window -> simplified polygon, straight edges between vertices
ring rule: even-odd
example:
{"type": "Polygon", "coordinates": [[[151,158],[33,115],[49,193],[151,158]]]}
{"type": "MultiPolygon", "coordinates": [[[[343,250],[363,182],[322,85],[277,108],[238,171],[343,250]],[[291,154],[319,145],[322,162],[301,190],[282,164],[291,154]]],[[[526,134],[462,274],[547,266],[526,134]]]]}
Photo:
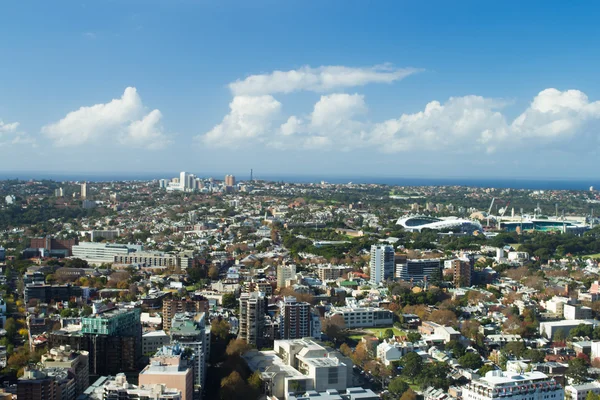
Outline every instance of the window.
{"type": "Polygon", "coordinates": [[[333,367],[328,369],[328,382],[330,385],[333,384],[337,384],[338,382],[338,369],[337,367],[333,367]]]}

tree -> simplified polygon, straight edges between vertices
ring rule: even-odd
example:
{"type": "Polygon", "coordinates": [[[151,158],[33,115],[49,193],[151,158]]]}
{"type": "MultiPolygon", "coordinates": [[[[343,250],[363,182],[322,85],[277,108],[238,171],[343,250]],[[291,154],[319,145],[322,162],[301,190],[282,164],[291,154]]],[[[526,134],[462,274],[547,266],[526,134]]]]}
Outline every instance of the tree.
{"type": "Polygon", "coordinates": [[[566,377],[572,378],[575,384],[580,384],[586,381],[589,377],[588,367],[585,362],[582,358],[574,358],[568,361],[568,368],[566,373],[566,377]]]}
{"type": "Polygon", "coordinates": [[[361,342],[356,346],[356,347],[354,352],[351,355],[352,361],[357,365],[362,366],[369,358],[365,343],[361,342]]]}
{"type": "Polygon", "coordinates": [[[330,318],[323,319],[322,324],[322,328],[324,333],[331,339],[337,342],[343,340],[346,336],[346,330],[344,318],[340,315],[335,315],[330,318]]]}
{"type": "Polygon", "coordinates": [[[11,317],[6,319],[5,323],[4,328],[6,331],[6,335],[10,342],[14,342],[13,341],[18,331],[18,328],[16,322],[14,318],[11,317]]]}
{"type": "Polygon", "coordinates": [[[409,388],[408,390],[404,392],[404,393],[400,398],[400,400],[417,400],[417,395],[413,390],[409,388]]]}
{"type": "Polygon", "coordinates": [[[217,280],[219,277],[219,267],[216,265],[211,265],[210,269],[209,267],[208,275],[211,280],[217,280]]]}
{"type": "Polygon", "coordinates": [[[233,371],[231,374],[221,380],[221,399],[226,400],[235,400],[247,396],[249,387],[237,371],[233,371]]]}
{"type": "Polygon", "coordinates": [[[566,337],[565,338],[565,334],[563,330],[560,329],[555,332],[553,340],[556,343],[563,343],[566,337]]]}
{"type": "Polygon", "coordinates": [[[485,376],[487,372],[495,370],[495,369],[492,364],[485,364],[478,370],[478,374],[481,376],[485,376]]]}
{"type": "Polygon", "coordinates": [[[417,342],[421,339],[421,334],[417,332],[411,332],[407,333],[407,340],[412,343],[417,342]]]}
{"type": "Polygon", "coordinates": [[[472,352],[468,352],[458,359],[458,363],[465,368],[469,368],[475,370],[481,367],[483,363],[480,356],[477,354],[472,352]]]}
{"type": "Polygon", "coordinates": [[[455,313],[450,310],[434,310],[429,317],[429,321],[430,320],[444,326],[458,326],[458,321],[455,313]]]}
{"type": "Polygon", "coordinates": [[[386,329],[384,332],[384,338],[388,338],[387,339],[394,337],[394,331],[391,329],[386,329]]]}
{"type": "Polygon", "coordinates": [[[544,351],[540,350],[533,349],[529,349],[524,352],[523,357],[527,359],[531,360],[532,363],[541,363],[545,361],[546,354],[544,351]]]}
{"type": "Polygon", "coordinates": [[[508,343],[507,343],[504,348],[504,349],[507,353],[519,358],[523,357],[524,354],[526,350],[525,344],[521,341],[513,341],[508,343]]]}
{"type": "Polygon", "coordinates": [[[228,336],[230,331],[230,326],[228,322],[222,319],[215,318],[211,323],[211,334],[215,336],[217,338],[223,340],[227,339],[228,336]]]}
{"type": "Polygon", "coordinates": [[[451,351],[454,357],[458,359],[464,355],[466,351],[465,347],[459,342],[455,340],[453,340],[448,342],[445,346],[447,350],[451,351]]]}
{"type": "Polygon", "coordinates": [[[238,304],[238,301],[234,293],[227,293],[222,295],[222,304],[224,308],[236,308],[238,304]]]}
{"type": "Polygon", "coordinates": [[[412,381],[420,374],[423,368],[423,361],[420,355],[415,352],[410,352],[403,356],[400,360],[399,364],[403,367],[402,374],[407,377],[412,381]]]}
{"type": "Polygon", "coordinates": [[[345,343],[343,343],[340,347],[340,349],[339,349],[342,354],[347,357],[351,357],[353,353],[352,349],[345,343]]]}
{"type": "Polygon", "coordinates": [[[408,384],[401,378],[399,377],[395,377],[397,378],[392,379],[388,387],[388,389],[392,394],[396,396],[400,396],[410,388],[408,384]]]}
{"type": "Polygon", "coordinates": [[[255,398],[259,398],[260,394],[262,393],[263,385],[263,381],[262,381],[260,373],[256,370],[248,379],[248,385],[252,392],[248,397],[255,398]]]}
{"type": "Polygon", "coordinates": [[[231,341],[230,341],[226,349],[226,354],[229,356],[240,356],[246,352],[250,349],[250,347],[246,341],[242,339],[236,339],[231,341]]]}

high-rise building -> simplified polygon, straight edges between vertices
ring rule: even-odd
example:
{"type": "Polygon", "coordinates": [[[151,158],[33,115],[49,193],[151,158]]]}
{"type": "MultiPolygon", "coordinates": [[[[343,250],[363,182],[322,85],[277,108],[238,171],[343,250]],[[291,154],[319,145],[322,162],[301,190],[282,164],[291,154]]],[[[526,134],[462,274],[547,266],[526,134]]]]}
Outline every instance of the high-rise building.
{"type": "Polygon", "coordinates": [[[168,185],[169,181],[170,180],[164,179],[160,179],[159,182],[159,187],[162,189],[166,189],[168,185]]]}
{"type": "Polygon", "coordinates": [[[253,345],[259,349],[263,343],[264,337],[266,306],[266,301],[263,293],[259,292],[253,292],[251,293],[242,293],[239,299],[240,310],[239,323],[239,331],[238,338],[245,340],[249,344],[253,345]]]}
{"type": "Polygon", "coordinates": [[[162,314],[163,322],[163,328],[167,333],[171,327],[172,320],[176,314],[185,313],[185,312],[200,313],[200,312],[207,313],[209,307],[207,299],[200,300],[184,299],[165,299],[163,302],[162,314]]]}
{"type": "Polygon", "coordinates": [[[64,191],[62,187],[60,188],[55,189],[54,194],[55,197],[63,197],[64,195],[64,191]]]}
{"type": "Polygon", "coordinates": [[[173,346],[165,346],[159,349],[157,353],[150,359],[150,364],[143,369],[139,375],[139,385],[148,386],[159,384],[163,384],[170,388],[176,389],[180,391],[182,395],[181,400],[193,400],[194,388],[194,377],[193,368],[195,354],[186,354],[184,346],[178,344],[173,346]]]}
{"type": "Polygon", "coordinates": [[[69,372],[73,375],[75,382],[75,389],[74,394],[75,398],[84,392],[89,385],[89,355],[87,351],[76,352],[67,345],[49,349],[47,354],[42,355],[40,364],[45,368],[63,369],[69,372]]]}
{"type": "Polygon", "coordinates": [[[88,191],[87,182],[83,182],[81,185],[81,196],[79,196],[83,199],[87,199],[88,193],[88,191]]]}
{"type": "Polygon", "coordinates": [[[405,281],[420,282],[431,281],[433,277],[434,279],[437,277],[441,278],[441,263],[440,259],[408,259],[405,264],[397,264],[396,277],[405,281]]]}
{"type": "Polygon", "coordinates": [[[296,339],[311,336],[311,319],[310,304],[306,302],[298,302],[295,297],[290,296],[285,298],[279,303],[280,311],[280,339],[296,339]]]}
{"type": "Polygon", "coordinates": [[[457,260],[452,260],[453,282],[456,288],[463,287],[468,287],[472,285],[473,276],[474,272],[474,267],[472,263],[468,260],[455,259],[457,260]]]}
{"type": "Polygon", "coordinates": [[[181,188],[181,190],[185,191],[186,188],[188,188],[188,176],[190,175],[183,171],[181,172],[180,173],[179,184],[181,188]]]}
{"type": "Polygon", "coordinates": [[[193,369],[194,373],[194,389],[196,393],[201,393],[205,385],[206,371],[206,364],[210,351],[210,324],[206,324],[206,313],[184,313],[176,314],[172,320],[170,334],[172,343],[180,345],[193,351],[195,356],[193,369]]]}
{"type": "Polygon", "coordinates": [[[383,281],[393,278],[394,272],[394,248],[390,245],[372,245],[370,255],[370,283],[377,285],[383,281]]]}
{"type": "Polygon", "coordinates": [[[277,288],[281,288],[286,286],[286,281],[293,280],[296,274],[296,266],[292,264],[290,265],[278,265],[277,270],[277,288]]]}
{"type": "Polygon", "coordinates": [[[50,400],[58,400],[63,398],[58,396],[58,384],[53,377],[48,376],[45,372],[34,369],[25,369],[23,376],[19,378],[17,385],[17,398],[21,400],[37,400],[41,399],[50,400]]]}
{"type": "Polygon", "coordinates": [[[231,175],[226,175],[225,178],[225,186],[231,187],[235,186],[236,183],[235,176],[231,175]]]}

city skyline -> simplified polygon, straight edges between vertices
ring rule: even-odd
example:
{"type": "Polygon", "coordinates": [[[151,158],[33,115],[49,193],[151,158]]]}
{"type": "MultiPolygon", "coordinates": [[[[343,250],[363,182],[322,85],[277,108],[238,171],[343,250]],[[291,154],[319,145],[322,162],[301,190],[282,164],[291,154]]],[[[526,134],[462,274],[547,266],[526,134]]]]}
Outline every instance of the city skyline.
{"type": "Polygon", "coordinates": [[[5,150],[0,171],[94,172],[145,172],[184,171],[230,171],[236,176],[252,167],[264,176],[287,175],[368,177],[373,176],[531,178],[592,178],[599,141],[595,130],[600,119],[600,90],[594,78],[597,56],[593,50],[600,30],[592,20],[598,5],[587,1],[576,5],[553,2],[553,8],[507,1],[500,6],[466,2],[456,6],[436,1],[426,6],[406,3],[310,2],[280,4],[264,0],[249,5],[242,3],[135,1],[111,4],[65,3],[58,6],[39,2],[36,12],[19,3],[0,4],[0,12],[7,17],[0,34],[14,39],[0,45],[0,51],[8,61],[0,87],[0,142],[5,150]]]}

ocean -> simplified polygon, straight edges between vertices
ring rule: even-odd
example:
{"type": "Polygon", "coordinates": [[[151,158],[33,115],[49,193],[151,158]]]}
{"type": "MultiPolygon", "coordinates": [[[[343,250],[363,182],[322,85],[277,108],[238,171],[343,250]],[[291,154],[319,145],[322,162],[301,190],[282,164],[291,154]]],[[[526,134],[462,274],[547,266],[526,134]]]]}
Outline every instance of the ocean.
{"type": "MultiPolygon", "coordinates": [[[[491,178],[449,177],[427,177],[353,176],[301,175],[267,174],[263,175],[254,175],[255,179],[296,183],[319,183],[323,181],[331,183],[367,183],[384,184],[392,186],[464,186],[490,188],[501,188],[543,190],[588,190],[592,186],[600,190],[600,179],[553,179],[543,178],[537,179],[491,178]]],[[[24,171],[16,171],[4,172],[0,171],[0,179],[19,179],[23,180],[40,179],[49,179],[59,181],[84,181],[99,182],[133,180],[149,180],[175,177],[179,176],[179,172],[131,172],[89,173],[91,172],[72,173],[24,171]]],[[[226,173],[201,174],[195,173],[200,177],[205,178],[212,177],[222,180],[226,173]]],[[[238,181],[248,180],[249,176],[235,175],[238,181]]]]}

